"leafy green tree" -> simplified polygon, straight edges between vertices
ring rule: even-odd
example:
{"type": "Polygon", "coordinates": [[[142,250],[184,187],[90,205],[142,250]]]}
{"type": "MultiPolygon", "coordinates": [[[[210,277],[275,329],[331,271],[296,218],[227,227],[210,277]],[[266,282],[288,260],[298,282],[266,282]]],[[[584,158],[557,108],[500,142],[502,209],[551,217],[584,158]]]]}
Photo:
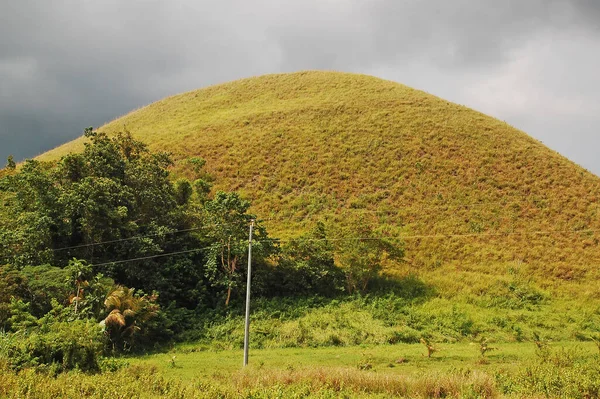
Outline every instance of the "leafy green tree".
{"type": "Polygon", "coordinates": [[[74,312],[77,313],[79,304],[81,302],[84,295],[84,287],[90,286],[87,280],[87,275],[91,274],[92,268],[85,261],[81,261],[74,259],[69,262],[68,269],[69,275],[67,281],[71,283],[75,286],[75,291],[70,297],[70,302],[74,304],[74,312]]]}
{"type": "Polygon", "coordinates": [[[203,169],[207,161],[200,157],[192,157],[187,160],[188,165],[190,165],[194,176],[193,186],[198,197],[199,202],[203,203],[208,200],[208,195],[212,189],[213,183],[213,177],[204,170],[203,169]]]}
{"type": "Polygon", "coordinates": [[[47,264],[66,267],[73,258],[84,260],[93,265],[93,275],[101,273],[124,285],[142,288],[147,291],[160,290],[165,301],[176,301],[181,305],[194,307],[201,299],[204,276],[202,251],[195,251],[204,243],[202,237],[191,232],[198,222],[191,207],[191,184],[185,181],[171,182],[168,169],[173,164],[167,153],[151,153],[142,142],[134,140],[128,131],[112,137],[86,129],[85,134],[88,140],[82,153],[65,155],[58,163],[26,161],[20,170],[1,179],[0,183],[11,219],[2,221],[0,232],[0,263],[13,264],[19,268],[47,264]],[[154,256],[183,251],[187,254],[164,257],[154,256]],[[140,258],[144,260],[123,263],[112,262],[140,258]]]}
{"type": "Polygon", "coordinates": [[[113,280],[105,277],[99,273],[94,275],[92,266],[85,261],[79,260],[74,258],[69,263],[65,270],[67,274],[66,284],[72,292],[69,296],[69,302],[73,307],[73,311],[75,315],[81,318],[90,318],[97,319],[103,309],[105,298],[114,284],[113,280]]]}
{"type": "Polygon", "coordinates": [[[335,241],[335,250],[337,261],[344,271],[346,278],[346,288],[349,293],[363,292],[367,290],[369,282],[380,274],[383,262],[387,259],[398,261],[404,257],[404,251],[401,245],[384,229],[374,230],[366,223],[358,222],[353,228],[345,228],[340,231],[340,235],[335,241]]]}
{"type": "Polygon", "coordinates": [[[318,295],[329,296],[338,294],[344,291],[344,272],[334,264],[334,246],[328,238],[325,225],[319,221],[311,231],[283,245],[275,267],[270,267],[263,271],[261,277],[265,280],[264,295],[275,296],[306,295],[318,295]]]}
{"type": "Polygon", "coordinates": [[[9,330],[8,319],[11,315],[11,300],[16,299],[23,299],[27,293],[27,279],[20,271],[13,267],[6,265],[8,266],[0,266],[0,330],[9,330]]]}
{"type": "Polygon", "coordinates": [[[8,319],[8,323],[9,329],[15,332],[20,331],[24,331],[37,326],[38,319],[32,315],[30,309],[30,305],[28,302],[24,302],[22,299],[18,299],[12,298],[10,302],[10,316],[8,319]]]}
{"type": "Polygon", "coordinates": [[[95,372],[99,371],[98,361],[100,357],[103,345],[102,331],[97,322],[89,320],[59,321],[48,320],[43,326],[31,327],[27,332],[22,331],[12,334],[0,335],[0,346],[9,367],[15,370],[21,370],[27,368],[39,368],[45,372],[56,373],[77,369],[86,372],[95,372]]]}
{"type": "MultiPolygon", "coordinates": [[[[253,215],[248,213],[250,202],[243,199],[236,193],[217,192],[214,198],[205,203],[204,210],[205,225],[207,229],[206,237],[211,244],[205,265],[208,277],[213,284],[226,289],[225,306],[229,305],[234,288],[238,285],[240,277],[244,275],[241,271],[247,259],[249,228],[251,222],[257,218],[253,215]]],[[[253,259],[259,259],[267,257],[275,251],[275,244],[268,236],[266,229],[259,222],[255,222],[253,237],[253,259]]]]}
{"type": "Polygon", "coordinates": [[[9,155],[7,159],[6,169],[11,170],[15,170],[16,168],[16,164],[12,155],[9,155]]]}
{"type": "Polygon", "coordinates": [[[34,316],[40,317],[52,309],[52,300],[55,300],[62,304],[68,304],[69,288],[66,283],[67,271],[61,268],[47,265],[40,265],[38,266],[26,266],[19,271],[25,278],[27,283],[26,288],[26,294],[21,298],[31,304],[31,311],[34,316]]]}

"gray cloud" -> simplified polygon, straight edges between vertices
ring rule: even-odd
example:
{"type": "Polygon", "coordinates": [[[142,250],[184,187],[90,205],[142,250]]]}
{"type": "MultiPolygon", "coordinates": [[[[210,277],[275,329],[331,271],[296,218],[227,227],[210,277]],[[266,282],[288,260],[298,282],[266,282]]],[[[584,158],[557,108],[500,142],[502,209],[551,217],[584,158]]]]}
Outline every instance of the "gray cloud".
{"type": "Polygon", "coordinates": [[[402,0],[312,0],[281,2],[276,0],[238,1],[106,1],[60,0],[49,2],[25,0],[0,4],[0,158],[12,153],[19,158],[31,156],[80,134],[84,126],[100,124],[164,96],[246,76],[304,69],[330,69],[368,73],[405,83],[507,120],[588,168],[600,174],[600,161],[590,149],[600,144],[595,126],[600,123],[600,80],[595,77],[600,61],[600,1],[584,0],[432,1],[402,0]]]}

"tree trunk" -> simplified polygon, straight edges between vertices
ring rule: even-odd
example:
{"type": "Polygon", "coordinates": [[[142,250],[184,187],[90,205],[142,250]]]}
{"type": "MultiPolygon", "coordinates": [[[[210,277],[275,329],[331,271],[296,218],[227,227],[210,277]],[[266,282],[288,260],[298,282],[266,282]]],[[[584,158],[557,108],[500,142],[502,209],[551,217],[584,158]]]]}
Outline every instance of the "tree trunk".
{"type": "Polygon", "coordinates": [[[227,306],[229,305],[231,293],[232,289],[230,285],[228,288],[227,296],[225,304],[227,306]]]}
{"type": "Polygon", "coordinates": [[[76,295],[74,299],[75,299],[75,306],[74,313],[77,314],[79,298],[80,285],[79,281],[77,281],[76,286],[76,295]]]}

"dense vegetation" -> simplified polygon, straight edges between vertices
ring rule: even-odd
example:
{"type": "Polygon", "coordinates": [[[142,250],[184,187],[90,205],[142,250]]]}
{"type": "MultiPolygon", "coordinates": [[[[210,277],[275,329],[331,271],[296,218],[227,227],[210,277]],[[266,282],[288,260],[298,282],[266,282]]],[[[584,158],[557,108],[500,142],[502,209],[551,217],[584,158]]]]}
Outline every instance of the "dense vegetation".
{"type": "Polygon", "coordinates": [[[19,170],[9,161],[0,184],[4,194],[4,206],[12,217],[3,220],[0,238],[0,328],[9,333],[1,338],[0,356],[4,356],[12,367],[48,366],[58,371],[76,368],[86,371],[99,370],[97,355],[160,345],[178,337],[212,333],[204,324],[230,317],[241,308],[241,283],[244,279],[249,225],[254,224],[253,238],[254,292],[264,297],[310,295],[332,296],[344,292],[365,292],[378,276],[381,259],[392,256],[400,260],[403,249],[380,238],[365,238],[371,231],[365,230],[355,246],[330,244],[324,224],[319,224],[307,236],[281,246],[269,237],[261,222],[248,212],[250,203],[235,193],[211,192],[211,177],[203,172],[204,160],[197,158],[189,159],[197,175],[193,181],[182,179],[172,182],[169,178],[170,157],[164,153],[153,153],[125,132],[111,138],[88,129],[85,134],[89,141],[82,153],[66,155],[57,163],[29,160],[19,170]],[[338,266],[334,262],[335,253],[339,259],[338,266]]]}

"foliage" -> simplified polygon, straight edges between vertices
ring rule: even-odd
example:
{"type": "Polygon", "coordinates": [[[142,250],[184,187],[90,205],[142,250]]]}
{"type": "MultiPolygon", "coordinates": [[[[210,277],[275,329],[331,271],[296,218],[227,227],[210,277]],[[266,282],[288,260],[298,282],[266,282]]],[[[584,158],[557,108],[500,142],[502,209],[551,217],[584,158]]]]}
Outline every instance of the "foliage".
{"type": "MultiPolygon", "coordinates": [[[[120,133],[113,137],[87,129],[84,134],[88,140],[82,153],[66,155],[55,165],[34,160],[27,161],[18,171],[3,178],[1,184],[8,197],[7,207],[14,216],[0,236],[0,258],[20,268],[49,264],[61,267],[69,266],[73,273],[83,275],[73,276],[72,299],[77,309],[82,298],[80,290],[91,291],[84,285],[107,276],[122,284],[161,291],[165,300],[177,300],[183,305],[200,302],[203,292],[196,290],[196,286],[202,282],[204,272],[192,264],[202,258],[202,251],[188,251],[185,255],[153,259],[154,255],[200,248],[200,240],[191,233],[190,227],[196,223],[189,202],[192,196],[190,183],[182,180],[172,184],[167,168],[173,163],[166,153],[151,153],[142,142],[134,140],[129,132],[120,133]],[[131,262],[123,265],[112,262],[142,257],[152,258],[144,262],[131,262]],[[96,265],[93,270],[80,260],[96,265]]],[[[96,300],[91,313],[97,312],[101,301],[96,300]]]]}
{"type": "Polygon", "coordinates": [[[334,264],[334,246],[328,238],[323,222],[318,222],[312,231],[296,239],[287,242],[282,246],[280,255],[274,267],[266,267],[258,272],[257,278],[262,280],[263,288],[263,294],[269,296],[310,296],[314,295],[329,296],[335,296],[341,294],[345,289],[344,272],[334,264]]]}
{"type": "Polygon", "coordinates": [[[254,259],[266,258],[274,252],[276,248],[274,242],[268,238],[267,232],[260,222],[256,220],[255,216],[247,213],[251,203],[243,199],[236,193],[227,193],[219,191],[215,194],[214,198],[204,203],[204,215],[207,228],[206,238],[211,242],[205,265],[207,276],[211,282],[226,289],[225,307],[229,304],[233,290],[239,283],[241,275],[240,269],[247,258],[249,231],[250,223],[254,225],[252,246],[254,259]]]}
{"type": "Polygon", "coordinates": [[[16,168],[16,164],[12,155],[9,155],[7,159],[7,162],[5,168],[10,171],[11,170],[15,170],[16,168]]]}
{"type": "Polygon", "coordinates": [[[104,301],[114,283],[113,279],[106,278],[100,273],[94,275],[92,266],[83,261],[76,259],[72,259],[65,270],[67,274],[66,284],[72,289],[74,289],[74,293],[69,295],[69,303],[73,305],[74,314],[81,318],[86,318],[98,319],[104,309],[104,301]]]}
{"type": "Polygon", "coordinates": [[[103,348],[102,330],[95,321],[84,320],[66,321],[56,321],[49,323],[45,323],[34,329],[22,330],[13,334],[5,334],[0,336],[0,360],[4,360],[14,370],[33,367],[50,371],[54,373],[76,369],[84,371],[99,371],[98,360],[103,348]]]}
{"type": "Polygon", "coordinates": [[[37,318],[33,316],[30,312],[30,304],[20,299],[11,298],[9,314],[11,316],[7,319],[8,331],[26,331],[33,327],[37,327],[37,318]]]}
{"type": "Polygon", "coordinates": [[[16,299],[24,299],[27,293],[27,280],[25,276],[13,267],[7,266],[0,266],[0,330],[9,330],[8,320],[11,315],[11,302],[16,299]]]}
{"type": "Polygon", "coordinates": [[[145,327],[148,321],[157,316],[160,307],[156,304],[157,295],[136,295],[133,289],[121,286],[117,286],[108,294],[104,303],[108,314],[101,324],[105,328],[105,332],[111,344],[113,351],[118,350],[129,350],[133,347],[135,342],[146,332],[145,327]]]}
{"type": "Polygon", "coordinates": [[[395,261],[401,260],[404,254],[403,249],[393,238],[389,239],[384,236],[378,236],[385,233],[382,230],[374,231],[365,223],[360,223],[352,229],[341,229],[340,237],[334,241],[336,257],[346,277],[346,289],[351,294],[357,292],[365,293],[370,282],[377,277],[382,269],[382,263],[389,258],[395,261]]]}

